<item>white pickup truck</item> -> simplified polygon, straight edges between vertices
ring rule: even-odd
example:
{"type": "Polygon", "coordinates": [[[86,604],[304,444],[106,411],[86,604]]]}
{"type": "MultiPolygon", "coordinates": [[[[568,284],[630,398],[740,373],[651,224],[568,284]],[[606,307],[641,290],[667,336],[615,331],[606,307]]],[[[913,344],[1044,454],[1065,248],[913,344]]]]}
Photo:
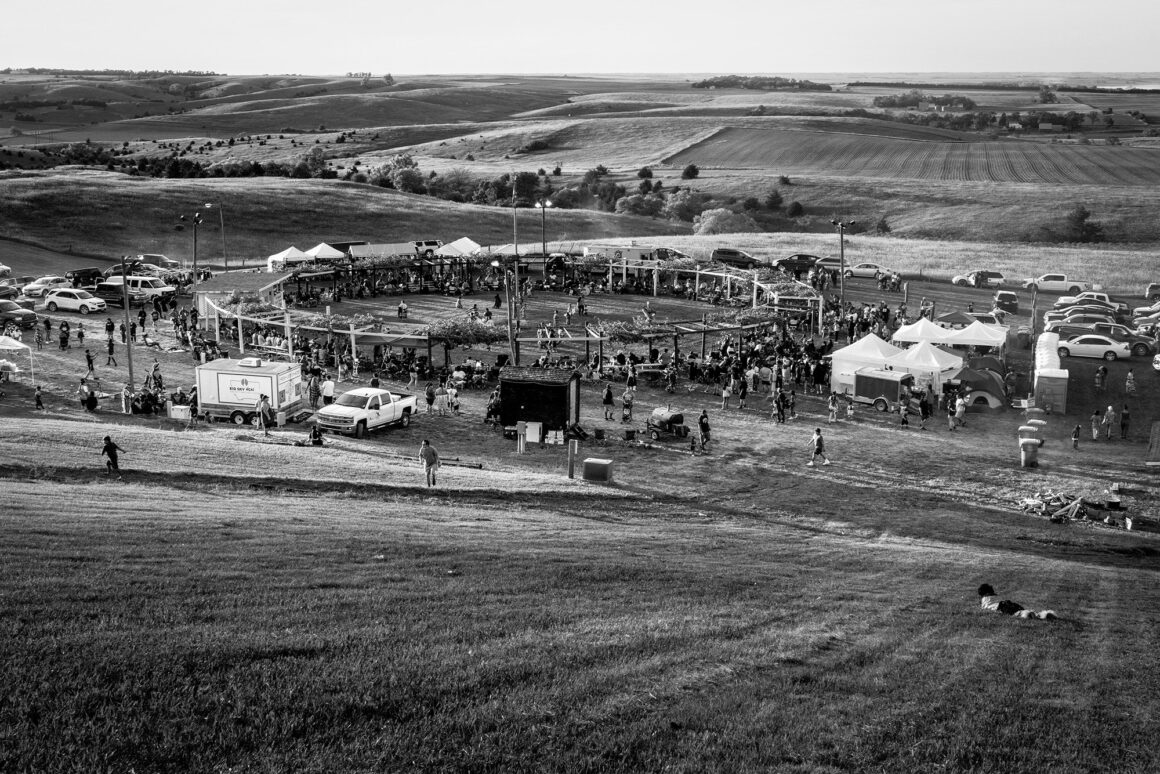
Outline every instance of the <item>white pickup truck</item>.
{"type": "Polygon", "coordinates": [[[1065,293],[1075,295],[1091,289],[1090,283],[1070,279],[1065,274],[1044,274],[1037,278],[1024,279],[1023,288],[1049,293],[1065,293]]]}
{"type": "Polygon", "coordinates": [[[369,431],[379,427],[397,423],[404,427],[408,426],[416,409],[417,402],[414,395],[394,394],[386,390],[368,387],[351,390],[338,397],[335,402],[320,409],[315,415],[318,426],[321,430],[342,434],[349,434],[361,438],[369,431]]]}
{"type": "Polygon", "coordinates": [[[1129,310],[1127,303],[1113,301],[1107,293],[1095,291],[1086,291],[1076,295],[1060,297],[1054,306],[1058,308],[1089,303],[1105,305],[1125,315],[1129,310]]]}

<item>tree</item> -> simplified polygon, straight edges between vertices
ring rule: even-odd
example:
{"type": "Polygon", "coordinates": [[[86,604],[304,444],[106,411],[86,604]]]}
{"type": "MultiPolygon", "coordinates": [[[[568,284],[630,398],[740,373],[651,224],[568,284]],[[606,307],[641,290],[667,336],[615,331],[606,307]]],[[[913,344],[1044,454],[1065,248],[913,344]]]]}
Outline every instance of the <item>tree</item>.
{"type": "Polygon", "coordinates": [[[789,206],[786,213],[788,217],[798,217],[804,214],[804,207],[799,201],[794,201],[789,206]]]}
{"type": "Polygon", "coordinates": [[[757,197],[753,196],[748,196],[742,202],[742,206],[745,211],[754,211],[760,209],[761,204],[757,197]]]}
{"type": "Polygon", "coordinates": [[[1092,214],[1083,204],[1077,204],[1066,216],[1067,229],[1065,233],[1067,241],[1088,243],[1093,242],[1101,242],[1104,238],[1104,228],[1102,224],[1090,220],[1092,214]]]}
{"type": "Polygon", "coordinates": [[[386,86],[391,86],[395,85],[395,80],[392,75],[390,73],[383,75],[383,80],[386,86]]]}
{"type": "Polygon", "coordinates": [[[666,219],[690,222],[703,210],[708,200],[706,195],[696,193],[686,189],[675,192],[667,197],[661,213],[666,219]]]}
{"type": "Polygon", "coordinates": [[[644,165],[637,173],[637,177],[641,179],[651,179],[653,176],[653,172],[650,167],[644,165]]]}
{"type": "Polygon", "coordinates": [[[694,218],[694,233],[698,235],[705,235],[746,232],[754,232],[759,230],[757,224],[751,216],[723,208],[704,210],[694,218]]]}
{"type": "Polygon", "coordinates": [[[624,196],[616,200],[615,207],[615,212],[625,214],[640,215],[654,217],[659,215],[665,202],[660,196],[650,195],[634,194],[628,196],[624,196]]]}
{"type": "Polygon", "coordinates": [[[651,193],[652,189],[652,181],[648,179],[642,179],[638,186],[639,193],[643,194],[647,194],[651,193]]]}
{"type": "Polygon", "coordinates": [[[766,197],[765,202],[766,207],[771,210],[777,210],[783,205],[783,198],[778,188],[774,188],[766,197]]]}
{"type": "Polygon", "coordinates": [[[408,193],[424,193],[426,189],[425,181],[422,175],[417,168],[407,167],[394,169],[390,174],[389,178],[394,188],[400,191],[408,193]]]}
{"type": "Polygon", "coordinates": [[[886,216],[883,215],[877,222],[875,226],[875,230],[877,234],[882,235],[889,234],[892,230],[887,220],[886,216]]]}
{"type": "Polygon", "coordinates": [[[681,174],[681,178],[686,180],[698,178],[699,174],[699,168],[694,164],[688,164],[683,170],[681,174]]]}

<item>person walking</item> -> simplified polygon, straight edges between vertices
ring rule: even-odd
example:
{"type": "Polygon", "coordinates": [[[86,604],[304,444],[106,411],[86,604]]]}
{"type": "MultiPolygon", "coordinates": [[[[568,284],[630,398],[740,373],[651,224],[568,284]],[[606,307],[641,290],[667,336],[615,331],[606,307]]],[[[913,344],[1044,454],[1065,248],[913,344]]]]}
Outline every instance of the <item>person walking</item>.
{"type": "Polygon", "coordinates": [[[698,420],[698,427],[700,438],[701,449],[706,450],[709,442],[711,433],[709,419],[707,415],[707,410],[703,410],[698,420]]]}
{"type": "Polygon", "coordinates": [[[832,391],[827,402],[828,416],[828,423],[831,424],[837,422],[838,402],[838,397],[836,392],[832,391]]]}
{"type": "Polygon", "coordinates": [[[748,380],[744,379],[734,380],[737,385],[738,407],[741,410],[746,409],[746,401],[748,390],[748,380]]]}
{"type": "Polygon", "coordinates": [[[1125,385],[1125,392],[1128,397],[1134,397],[1136,394],[1136,384],[1133,369],[1129,368],[1126,376],[1125,385]]]}
{"type": "Polygon", "coordinates": [[[613,391],[610,384],[606,384],[602,397],[602,403],[604,411],[604,417],[606,421],[613,421],[614,399],[613,391]]]}
{"type": "Polygon", "coordinates": [[[118,452],[125,452],[108,435],[103,438],[102,456],[107,456],[106,466],[108,474],[118,473],[118,478],[120,479],[119,471],[118,452]]]}
{"type": "Polygon", "coordinates": [[[34,396],[35,400],[35,409],[38,410],[44,411],[45,407],[43,403],[42,395],[42,388],[40,385],[36,385],[34,396]]]}
{"type": "Polygon", "coordinates": [[[324,374],[324,379],[320,387],[323,406],[330,405],[334,402],[335,387],[335,383],[330,374],[324,374]]]}
{"type": "Polygon", "coordinates": [[[1079,442],[1081,434],[1081,425],[1077,424],[1073,430],[1071,437],[1072,443],[1072,449],[1079,449],[1079,442]]]}
{"type": "Polygon", "coordinates": [[[807,446],[812,446],[812,454],[807,466],[814,467],[817,458],[821,457],[823,461],[823,465],[831,465],[830,461],[825,454],[824,441],[821,428],[816,428],[807,446]]]}
{"type": "Polygon", "coordinates": [[[960,394],[955,403],[955,421],[957,426],[966,427],[965,414],[967,410],[967,402],[965,396],[960,394]]]}
{"type": "Polygon", "coordinates": [[[1105,430],[1105,436],[1108,441],[1112,440],[1113,427],[1116,423],[1116,414],[1113,406],[1109,405],[1104,414],[1102,420],[1102,424],[1105,430]]]}
{"type": "Polygon", "coordinates": [[[1127,403],[1125,403],[1120,414],[1120,436],[1121,440],[1127,440],[1129,431],[1130,419],[1130,412],[1127,403]]]}
{"type": "Polygon", "coordinates": [[[86,362],[87,370],[86,377],[90,377],[95,375],[95,362],[90,350],[86,349],[84,354],[86,362]]]}
{"type": "Polygon", "coordinates": [[[432,487],[436,485],[436,473],[440,466],[440,458],[436,449],[431,445],[429,440],[424,439],[419,450],[419,458],[424,468],[427,487],[432,487]]]}
{"type": "Polygon", "coordinates": [[[1102,421],[1102,416],[1100,410],[1095,409],[1090,419],[1090,426],[1093,441],[1098,441],[1100,429],[1102,421]]]}
{"type": "Polygon", "coordinates": [[[107,340],[107,355],[106,366],[110,365],[116,367],[118,364],[115,355],[115,342],[113,337],[111,334],[107,340]]]}
{"type": "Polygon", "coordinates": [[[727,377],[724,381],[721,394],[722,400],[721,409],[724,410],[728,409],[730,399],[733,393],[732,388],[732,381],[730,377],[727,377]]]}

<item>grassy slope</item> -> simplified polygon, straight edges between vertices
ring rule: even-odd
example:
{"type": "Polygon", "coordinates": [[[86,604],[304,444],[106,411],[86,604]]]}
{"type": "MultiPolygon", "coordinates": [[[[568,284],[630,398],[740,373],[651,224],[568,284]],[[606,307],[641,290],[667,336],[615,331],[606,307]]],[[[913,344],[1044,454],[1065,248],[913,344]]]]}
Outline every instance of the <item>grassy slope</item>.
{"type": "MultiPolygon", "coordinates": [[[[415,430],[322,453],[242,442],[234,429],[184,434],[129,425],[110,429],[125,449],[126,483],[101,481],[92,441],[110,428],[90,422],[9,419],[0,447],[7,494],[22,507],[0,517],[9,550],[0,574],[5,639],[2,768],[50,768],[65,755],[78,768],[214,770],[519,770],[632,771],[1002,770],[1006,772],[1148,770],[1160,764],[1151,741],[1157,732],[1155,536],[1052,525],[975,502],[983,492],[937,476],[952,471],[935,460],[920,470],[872,454],[881,432],[842,436],[846,464],[817,481],[767,447],[726,449],[713,462],[624,450],[623,486],[598,490],[561,478],[560,469],[515,473],[525,462],[508,451],[485,459],[486,471],[444,468],[454,498],[418,490],[414,465],[357,452],[358,447],[410,453],[415,430]],[[972,588],[983,579],[1024,603],[1056,607],[1064,619],[1051,624],[1021,622],[978,611],[972,588]],[[692,494],[720,469],[732,470],[729,486],[711,499],[692,494]],[[312,470],[310,479],[253,476],[288,464],[312,470]],[[678,474],[650,480],[648,471],[672,459],[678,474]]],[[[954,464],[986,487],[1024,487],[1021,475],[978,468],[989,449],[959,448],[954,464]]],[[[462,429],[433,427],[442,450],[479,457],[462,429]]],[[[1073,486],[1088,475],[1056,463],[1039,485],[1073,486]]],[[[1118,457],[1104,473],[1117,478],[1131,470],[1118,457]]],[[[914,438],[925,453],[940,441],[914,438]]]]}
{"type": "MultiPolygon", "coordinates": [[[[411,196],[373,186],[327,181],[305,181],[285,179],[185,180],[131,178],[116,173],[63,171],[0,177],[0,191],[5,215],[0,236],[22,239],[56,249],[71,243],[74,251],[114,257],[125,253],[154,252],[186,258],[192,243],[190,233],[173,231],[178,213],[190,214],[208,201],[223,204],[228,250],[232,259],[264,257],[294,243],[303,250],[319,242],[361,239],[386,242],[437,237],[450,241],[466,234],[484,245],[511,242],[511,210],[456,204],[426,197],[411,196]]],[[[553,211],[551,239],[576,239],[677,233],[688,228],[661,221],[593,211],[553,211]]],[[[204,258],[221,256],[218,220],[211,218],[200,230],[204,258]]],[[[521,241],[537,239],[541,220],[534,210],[519,211],[521,241]]]]}

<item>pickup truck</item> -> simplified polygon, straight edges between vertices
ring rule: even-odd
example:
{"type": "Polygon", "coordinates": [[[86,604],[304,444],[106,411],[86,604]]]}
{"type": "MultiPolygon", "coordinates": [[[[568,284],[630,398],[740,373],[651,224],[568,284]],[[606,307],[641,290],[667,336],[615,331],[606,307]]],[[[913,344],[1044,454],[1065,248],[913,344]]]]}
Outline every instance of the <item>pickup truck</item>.
{"type": "Polygon", "coordinates": [[[1066,293],[1074,295],[1091,289],[1090,283],[1070,279],[1065,274],[1046,274],[1036,278],[1025,279],[1023,283],[1023,289],[1037,290],[1048,293],[1066,293]]]}
{"type": "Polygon", "coordinates": [[[1107,293],[1094,291],[1086,291],[1076,295],[1060,297],[1054,306],[1057,308],[1063,308],[1069,306],[1086,304],[1090,302],[1094,302],[1101,305],[1106,305],[1111,308],[1122,314],[1126,314],[1129,310],[1127,303],[1113,301],[1107,293]]]}
{"type": "Polygon", "coordinates": [[[392,393],[386,390],[368,387],[351,390],[338,397],[335,402],[320,409],[316,414],[317,425],[321,430],[341,434],[348,434],[358,438],[364,437],[367,432],[376,428],[396,423],[404,427],[408,426],[416,409],[417,401],[414,395],[392,393]]]}

